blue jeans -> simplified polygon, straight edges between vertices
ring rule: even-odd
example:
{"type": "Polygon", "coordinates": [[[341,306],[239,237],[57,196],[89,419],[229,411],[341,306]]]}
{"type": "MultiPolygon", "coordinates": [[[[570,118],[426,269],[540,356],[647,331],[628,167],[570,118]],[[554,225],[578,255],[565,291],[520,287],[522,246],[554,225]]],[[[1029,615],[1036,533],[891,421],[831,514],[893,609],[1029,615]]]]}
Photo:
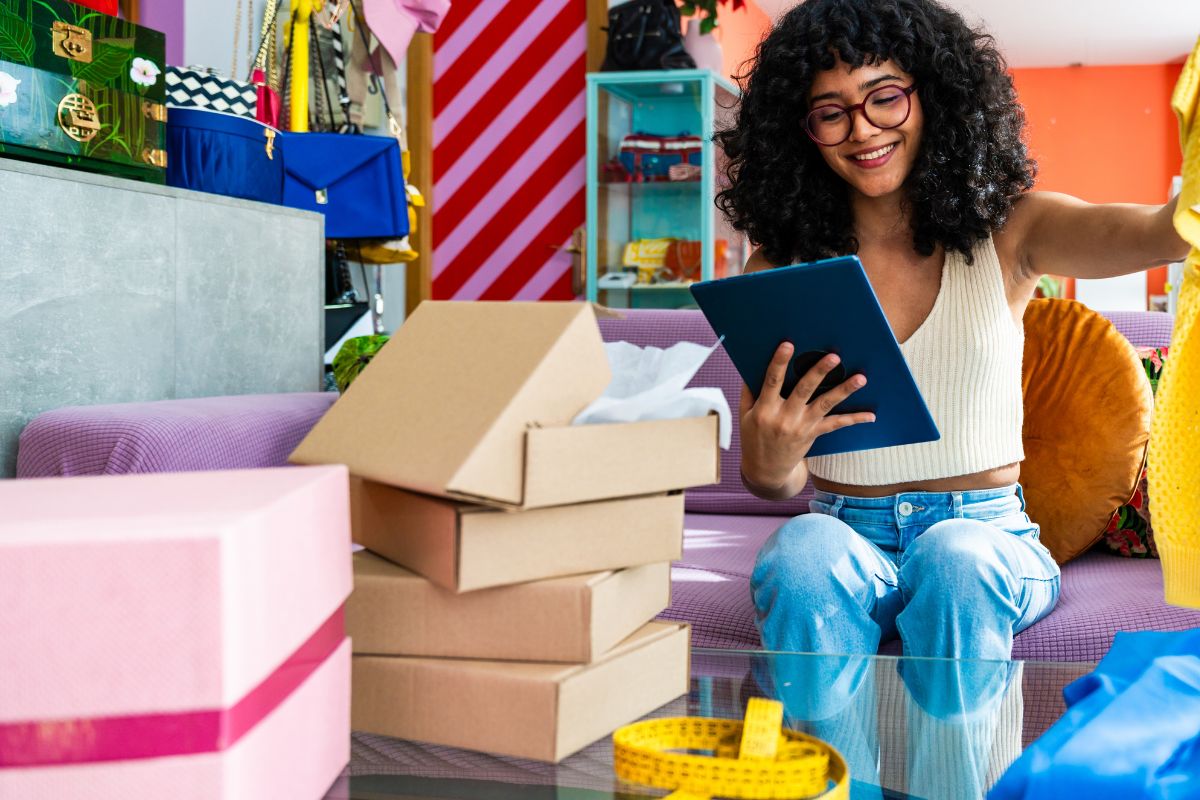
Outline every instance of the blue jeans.
{"type": "Polygon", "coordinates": [[[1013,665],[1007,663],[1014,635],[1046,615],[1059,599],[1059,568],[1038,539],[1040,529],[1028,519],[1020,486],[999,489],[943,493],[908,493],[882,498],[862,498],[818,492],[807,513],[784,524],[762,548],[751,581],[758,624],[766,650],[839,655],[843,658],[779,659],[756,676],[767,693],[783,701],[789,722],[837,746],[858,778],[852,793],[853,800],[880,798],[879,790],[866,787],[879,777],[875,663],[856,654],[875,654],[881,642],[900,636],[906,656],[945,657],[988,661],[907,661],[898,666],[908,695],[909,791],[921,797],[979,798],[984,792],[1000,705],[1013,688],[1013,665]]]}
{"type": "Polygon", "coordinates": [[[778,529],[761,549],[751,580],[758,625],[766,650],[839,654],[874,654],[882,642],[900,636],[906,656],[1009,660],[1014,635],[1048,614],[1059,598],[1060,570],[1039,540],[1039,528],[1027,516],[1020,486],[946,493],[907,493],[881,498],[862,498],[818,492],[810,505],[812,513],[795,517],[778,529]]]}

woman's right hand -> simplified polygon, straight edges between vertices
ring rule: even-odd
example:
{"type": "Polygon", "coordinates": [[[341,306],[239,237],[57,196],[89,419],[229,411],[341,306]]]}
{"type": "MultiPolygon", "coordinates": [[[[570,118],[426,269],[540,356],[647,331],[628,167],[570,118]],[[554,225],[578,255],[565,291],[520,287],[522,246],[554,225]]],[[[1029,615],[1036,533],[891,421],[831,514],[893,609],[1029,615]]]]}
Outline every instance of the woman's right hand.
{"type": "Polygon", "coordinates": [[[803,488],[803,482],[793,479],[816,438],[826,433],[853,425],[874,422],[876,416],[870,412],[829,415],[835,407],[867,383],[864,375],[857,374],[813,400],[812,396],[828,374],[840,362],[836,355],[828,354],[806,373],[786,400],[780,393],[794,349],[790,343],[780,344],[769,365],[757,401],[743,384],[739,417],[742,453],[742,470],[744,479],[753,486],[770,493],[791,496],[803,488]]]}

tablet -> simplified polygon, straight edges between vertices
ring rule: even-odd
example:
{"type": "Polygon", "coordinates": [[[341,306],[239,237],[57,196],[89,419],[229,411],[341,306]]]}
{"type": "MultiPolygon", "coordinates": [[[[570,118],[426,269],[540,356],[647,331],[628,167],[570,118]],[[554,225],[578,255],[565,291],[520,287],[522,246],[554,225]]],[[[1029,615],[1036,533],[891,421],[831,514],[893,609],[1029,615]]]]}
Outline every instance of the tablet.
{"type": "Polygon", "coordinates": [[[826,353],[836,353],[842,360],[817,390],[818,395],[838,385],[855,372],[864,374],[869,382],[835,408],[831,414],[874,411],[876,422],[854,425],[819,436],[807,455],[817,456],[938,440],[940,435],[857,256],[846,256],[693,284],[691,292],[747,386],[757,398],[769,363],[781,342],[790,341],[796,349],[781,391],[786,398],[803,375],[826,353]]]}

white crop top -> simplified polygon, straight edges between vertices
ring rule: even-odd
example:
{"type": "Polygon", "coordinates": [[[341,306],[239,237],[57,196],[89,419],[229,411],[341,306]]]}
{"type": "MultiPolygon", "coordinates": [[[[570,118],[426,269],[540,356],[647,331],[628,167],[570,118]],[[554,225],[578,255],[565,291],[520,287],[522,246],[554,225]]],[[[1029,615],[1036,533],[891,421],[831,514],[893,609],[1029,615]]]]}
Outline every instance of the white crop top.
{"type": "Polygon", "coordinates": [[[1023,422],[1022,364],[1025,330],[1014,321],[1007,299],[1003,274],[991,236],[974,247],[972,265],[958,252],[946,252],[941,287],[928,318],[900,348],[942,437],[938,441],[807,458],[810,474],[844,485],[873,486],[952,477],[984,471],[1023,460],[1022,426],[1023,422]]]}

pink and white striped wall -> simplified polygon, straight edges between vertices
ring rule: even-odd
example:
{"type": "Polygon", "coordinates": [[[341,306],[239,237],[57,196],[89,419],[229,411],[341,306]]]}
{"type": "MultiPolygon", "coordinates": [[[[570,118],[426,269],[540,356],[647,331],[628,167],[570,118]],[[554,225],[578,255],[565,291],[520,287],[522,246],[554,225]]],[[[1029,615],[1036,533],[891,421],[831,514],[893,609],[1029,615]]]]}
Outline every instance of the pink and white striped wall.
{"type": "Polygon", "coordinates": [[[556,249],[567,244],[574,228],[584,223],[586,3],[582,0],[456,0],[434,39],[433,296],[438,299],[475,300],[571,300],[570,256],[556,249]]]}

